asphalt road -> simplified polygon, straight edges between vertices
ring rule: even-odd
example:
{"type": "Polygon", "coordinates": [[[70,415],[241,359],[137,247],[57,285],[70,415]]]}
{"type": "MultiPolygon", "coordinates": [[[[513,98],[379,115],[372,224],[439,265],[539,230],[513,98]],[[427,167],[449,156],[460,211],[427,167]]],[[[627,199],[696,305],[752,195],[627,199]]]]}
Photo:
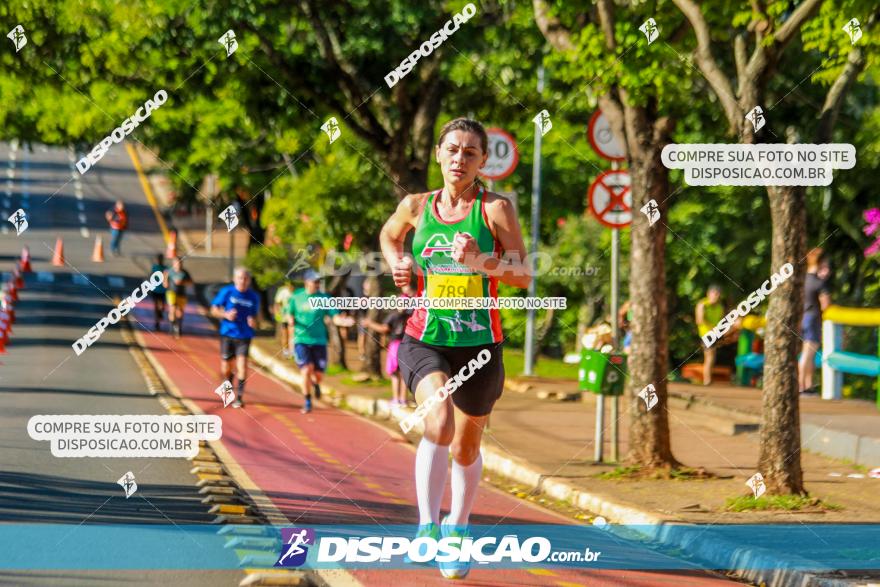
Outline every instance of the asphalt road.
{"type": "MultiPolygon", "coordinates": [[[[30,248],[34,267],[15,307],[17,320],[6,354],[0,358],[0,523],[65,523],[72,527],[59,543],[47,539],[46,560],[51,560],[52,551],[77,540],[77,525],[117,523],[202,524],[215,518],[201,501],[186,459],[138,458],[55,458],[50,452],[48,442],[32,440],[27,433],[27,421],[36,414],[166,414],[152,394],[116,326],[78,357],[70,345],[113,307],[112,297],[139,284],[150,269],[150,256],[163,250],[163,241],[155,217],[145,198],[127,152],[121,144],[114,147],[99,164],[82,176],[74,170],[71,150],[36,146],[34,152],[0,143],[0,213],[4,222],[0,236],[0,271],[9,273],[25,244],[30,248]],[[117,198],[126,202],[130,219],[121,257],[113,259],[105,249],[107,262],[101,264],[90,261],[96,235],[103,235],[105,247],[110,241],[104,214],[117,198]],[[28,214],[29,226],[19,237],[6,218],[20,207],[28,214]],[[136,476],[138,491],[127,500],[117,480],[130,470],[136,476]],[[65,267],[50,265],[58,237],[63,239],[65,267]]],[[[0,569],[0,585],[85,585],[108,584],[233,586],[245,576],[241,571],[140,572],[128,571],[24,571],[0,569]]]]}

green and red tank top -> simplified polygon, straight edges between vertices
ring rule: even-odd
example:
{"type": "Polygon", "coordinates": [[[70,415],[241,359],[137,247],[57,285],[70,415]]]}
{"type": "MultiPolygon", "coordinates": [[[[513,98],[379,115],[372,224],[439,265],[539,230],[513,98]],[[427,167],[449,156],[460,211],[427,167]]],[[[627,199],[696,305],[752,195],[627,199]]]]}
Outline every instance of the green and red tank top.
{"type": "MultiPolygon", "coordinates": [[[[481,252],[500,257],[501,248],[489,229],[485,208],[485,189],[481,187],[468,215],[459,221],[443,221],[436,206],[442,190],[438,190],[429,196],[413,239],[413,257],[418,266],[418,297],[470,297],[497,298],[498,279],[478,272],[452,259],[452,243],[457,232],[467,233],[475,239],[481,252]]],[[[434,309],[418,308],[407,322],[406,333],[427,344],[458,347],[475,346],[501,342],[503,338],[499,311],[495,309],[464,310],[460,309],[434,309]]]]}

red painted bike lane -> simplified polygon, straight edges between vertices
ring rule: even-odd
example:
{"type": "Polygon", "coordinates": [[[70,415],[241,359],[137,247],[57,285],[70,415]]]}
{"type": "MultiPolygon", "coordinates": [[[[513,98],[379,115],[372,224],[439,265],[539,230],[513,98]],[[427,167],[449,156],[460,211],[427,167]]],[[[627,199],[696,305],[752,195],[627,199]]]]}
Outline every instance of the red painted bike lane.
{"type": "MultiPolygon", "coordinates": [[[[221,383],[219,341],[215,328],[194,304],[187,307],[182,338],[176,339],[166,332],[155,333],[143,327],[152,323],[152,307],[143,302],[135,309],[135,327],[141,331],[141,340],[184,397],[196,403],[205,414],[221,415],[223,424],[222,445],[293,526],[345,524],[416,524],[418,519],[413,473],[415,450],[402,436],[365,419],[316,401],[311,414],[301,415],[302,396],[275,378],[251,368],[245,387],[245,409],[225,408],[214,391],[221,383]]],[[[466,581],[455,582],[462,585],[554,585],[565,587],[580,585],[690,585],[731,584],[726,580],[703,573],[552,569],[515,570],[474,567],[466,581]]],[[[573,523],[567,519],[482,484],[471,519],[474,524],[548,524],[573,523]]],[[[448,585],[436,569],[426,567],[414,570],[386,570],[348,571],[364,585],[448,585]]],[[[448,489],[442,506],[449,511],[448,489]]]]}

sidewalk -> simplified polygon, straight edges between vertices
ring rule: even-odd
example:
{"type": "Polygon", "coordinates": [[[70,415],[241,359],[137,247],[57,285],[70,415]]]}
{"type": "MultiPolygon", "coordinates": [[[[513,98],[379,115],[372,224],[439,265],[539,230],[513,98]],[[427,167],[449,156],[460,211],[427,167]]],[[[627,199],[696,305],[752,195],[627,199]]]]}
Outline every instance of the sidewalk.
{"type": "MultiPolygon", "coordinates": [[[[643,522],[734,523],[880,522],[880,505],[875,501],[880,489],[880,479],[846,477],[850,474],[864,475],[865,469],[809,452],[802,453],[805,483],[810,495],[842,507],[836,511],[726,512],[724,500],[751,493],[745,483],[756,471],[759,449],[757,433],[732,435],[714,431],[701,425],[710,415],[684,408],[685,402],[670,402],[670,423],[673,453],[688,467],[703,468],[719,477],[710,480],[609,480],[596,477],[615,468],[609,464],[594,465],[595,397],[586,393],[581,402],[556,402],[537,399],[537,388],[520,393],[508,388],[494,409],[484,442],[490,453],[486,459],[487,467],[531,488],[543,489],[546,493],[612,519],[625,512],[629,524],[640,515],[643,522]]],[[[341,396],[335,401],[355,410],[389,418],[387,402],[391,387],[365,386],[352,383],[349,374],[328,375],[322,388],[341,396]]],[[[834,414],[825,409],[819,398],[805,398],[805,420],[830,420],[829,426],[846,417],[874,417],[862,406],[830,401],[834,414]]],[[[251,349],[258,363],[296,378],[294,363],[281,359],[280,349],[273,339],[258,338],[251,349]]],[[[682,396],[689,394],[714,400],[718,406],[726,406],[723,399],[731,395],[732,389],[672,384],[673,393],[682,396]]],[[[752,403],[740,397],[739,409],[753,420],[760,412],[758,391],[745,389],[752,403]]],[[[628,418],[621,400],[620,435],[620,454],[625,456],[628,446],[628,418]]],[[[513,386],[522,389],[523,379],[512,379],[513,386]]],[[[606,435],[605,455],[610,455],[610,444],[606,435]]],[[[557,388],[570,384],[556,381],[557,388]]]]}

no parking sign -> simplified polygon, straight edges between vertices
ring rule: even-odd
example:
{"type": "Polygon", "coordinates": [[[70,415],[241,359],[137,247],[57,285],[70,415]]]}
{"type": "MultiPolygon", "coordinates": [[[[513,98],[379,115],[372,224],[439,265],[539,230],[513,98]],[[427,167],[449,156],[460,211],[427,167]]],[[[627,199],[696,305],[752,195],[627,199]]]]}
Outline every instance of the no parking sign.
{"type": "Polygon", "coordinates": [[[590,212],[604,225],[610,228],[622,228],[628,226],[632,219],[632,195],[630,189],[630,173],[626,170],[610,170],[604,172],[597,177],[590,186],[588,193],[588,203],[590,212]]]}

